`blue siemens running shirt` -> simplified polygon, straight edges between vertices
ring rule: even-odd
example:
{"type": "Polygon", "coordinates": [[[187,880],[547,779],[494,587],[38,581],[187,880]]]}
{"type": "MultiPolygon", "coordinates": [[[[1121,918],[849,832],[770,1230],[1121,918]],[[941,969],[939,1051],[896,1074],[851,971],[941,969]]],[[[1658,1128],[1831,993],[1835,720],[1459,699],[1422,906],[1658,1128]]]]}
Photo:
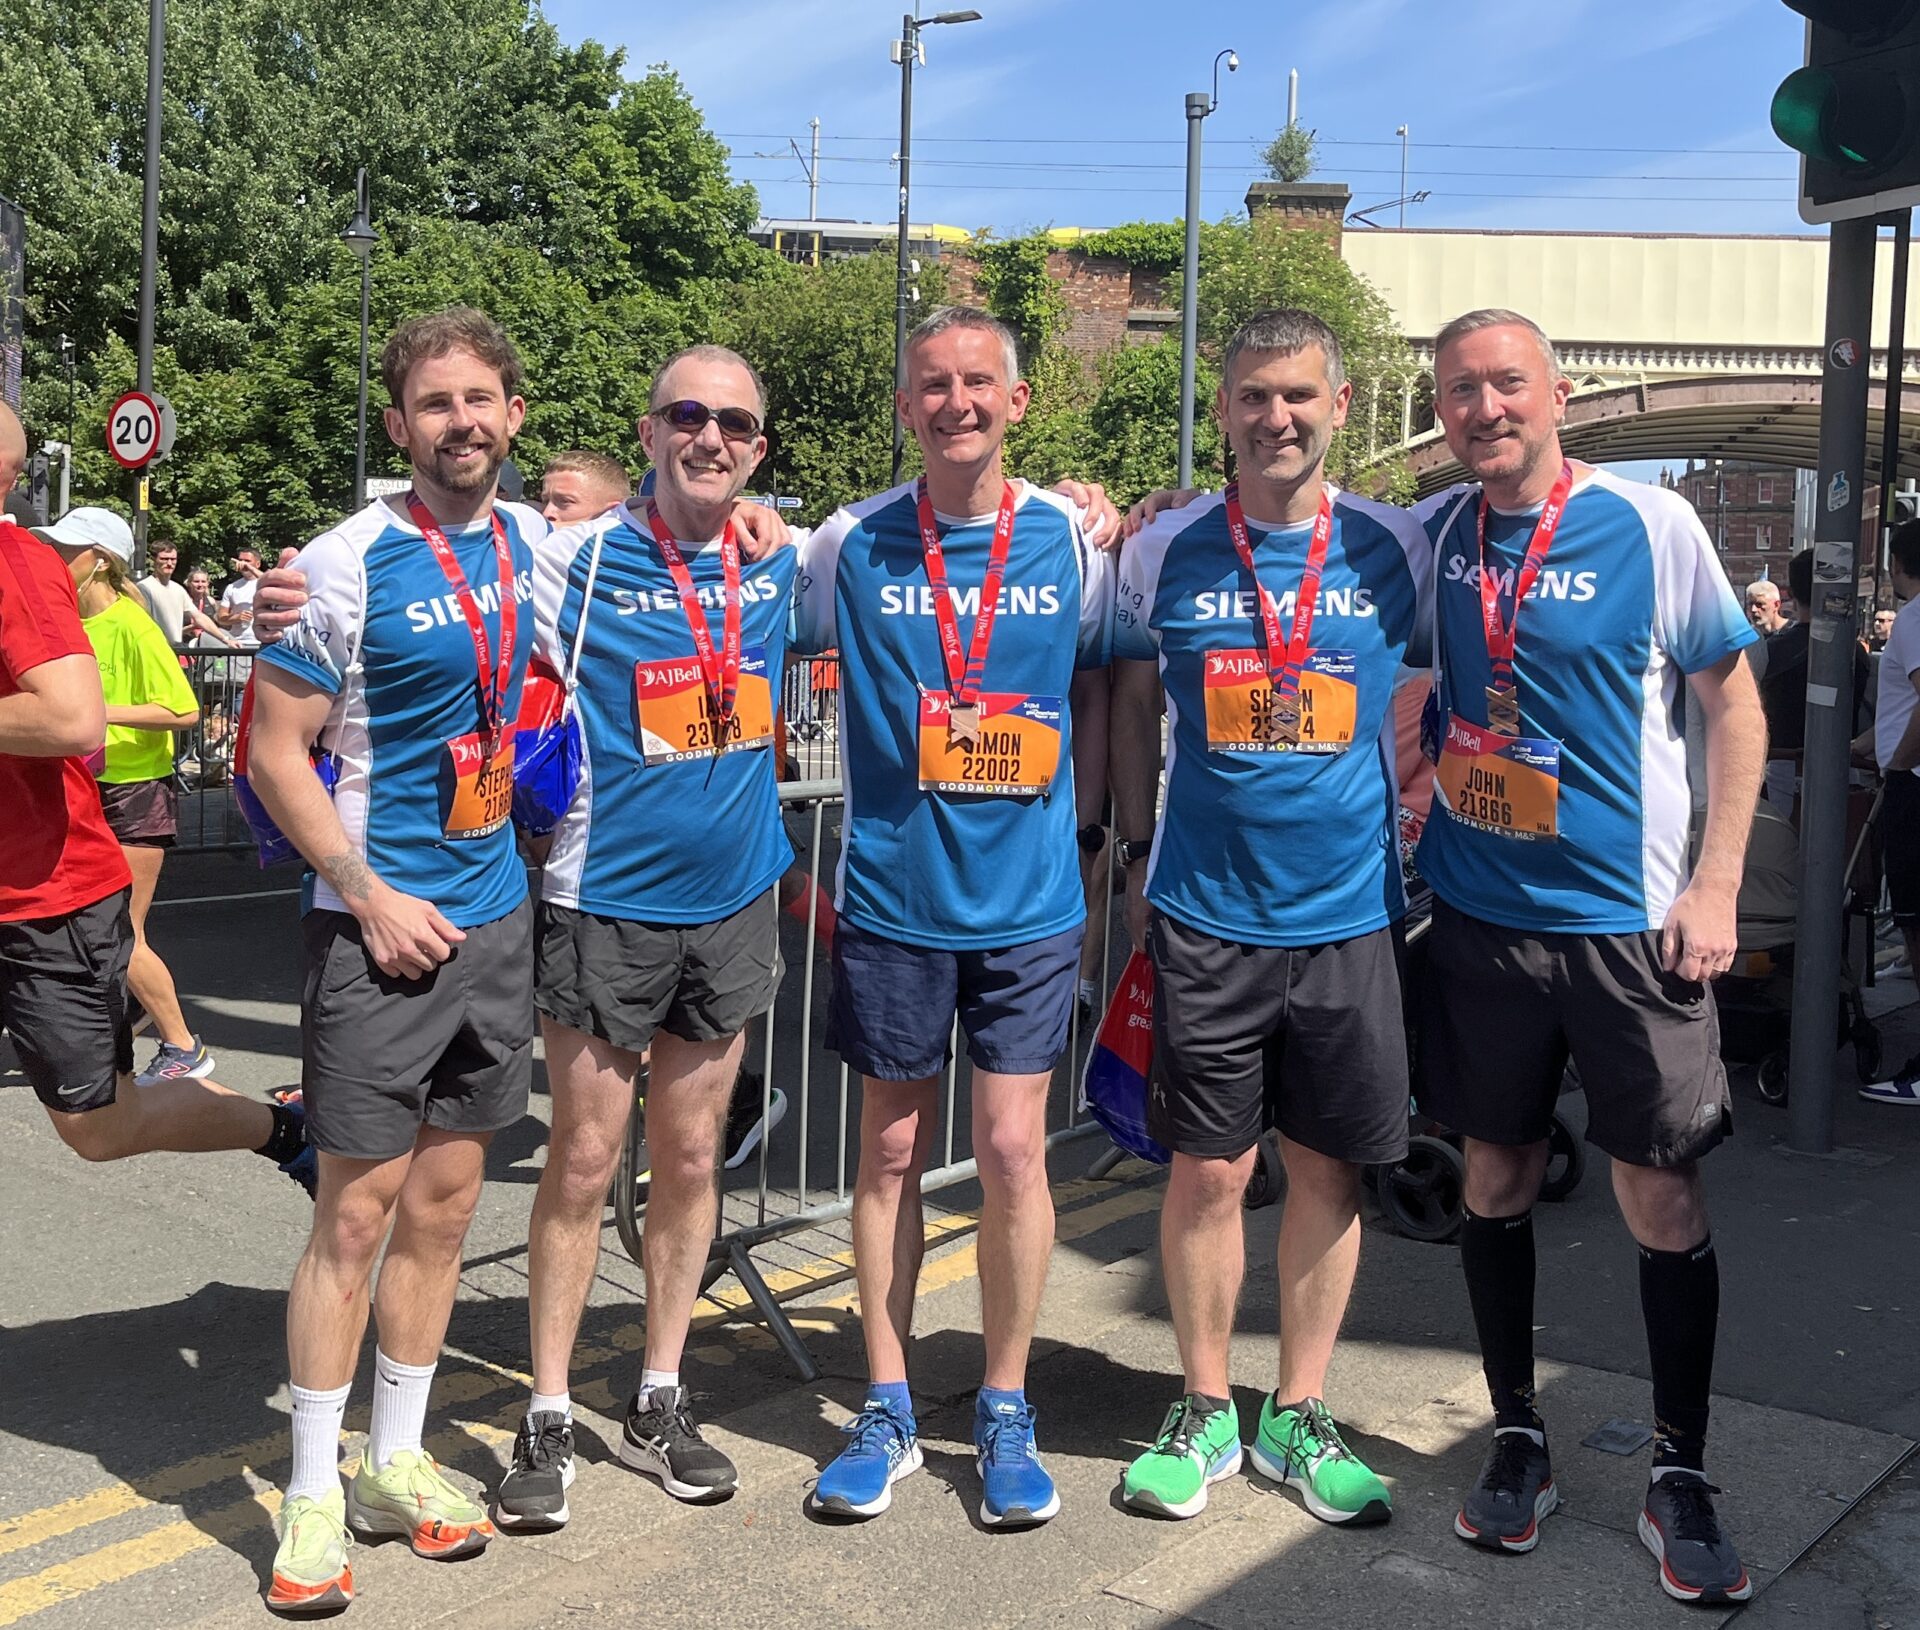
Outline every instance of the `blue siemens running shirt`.
{"type": "MultiPolygon", "coordinates": [[[[1437,690],[1445,751],[1417,860],[1422,874],[1449,905],[1486,921],[1538,932],[1631,933],[1659,928],[1686,881],[1690,804],[1685,762],[1682,683],[1756,640],[1694,510],[1675,493],[1590,469],[1577,482],[1547,559],[1519,614],[1515,666],[1521,741],[1486,735],[1490,676],[1479,583],[1476,486],[1455,488],[1420,507],[1436,545],[1437,690]]],[[[1489,514],[1487,552],[1509,595],[1539,514],[1489,514]]]]}
{"type": "MultiPolygon", "coordinates": [[[[455,926],[466,928],[504,917],[527,896],[526,876],[509,824],[480,839],[446,837],[455,785],[447,743],[482,728],[476,654],[468,623],[428,543],[405,514],[379,499],[307,545],[292,564],[306,575],[309,598],[296,627],[257,657],[334,697],[321,742],[340,762],[334,802],[348,840],[383,882],[431,903],[455,926]]],[[[532,600],[533,547],[548,531],[539,512],[518,504],[500,503],[514,563],[518,619],[506,718],[516,717],[526,665],[536,637],[532,600]]],[[[499,650],[498,568],[490,520],[448,532],[448,539],[483,612],[491,653],[499,650]]],[[[324,879],[311,878],[306,907],[347,909],[324,879]]]]}
{"type": "MultiPolygon", "coordinates": [[[[1397,850],[1393,691],[1405,665],[1427,666],[1431,548],[1421,523],[1407,511],[1338,493],[1303,687],[1302,750],[1269,751],[1248,727],[1271,698],[1260,612],[1229,532],[1224,501],[1218,494],[1164,514],[1123,546],[1112,641],[1114,659],[1158,660],[1167,706],[1166,792],[1147,878],[1147,898],[1175,919],[1236,944],[1301,947],[1325,944],[1381,928],[1405,914],[1397,850]]],[[[1261,589],[1276,606],[1283,638],[1290,632],[1314,523],[1267,530],[1248,520],[1261,589]]]]}
{"type": "MultiPolygon", "coordinates": [[[[841,657],[841,742],[846,798],[836,906],[855,926],[909,945],[955,950],[1007,947],[1064,932],[1085,919],[1075,839],[1069,695],[1075,669],[1105,665],[1112,579],[1110,562],[1084,539],[1075,507],[1055,494],[1018,482],[1018,509],[984,677],[984,692],[1025,713],[1020,741],[1057,749],[1057,768],[1045,793],[972,793],[922,785],[923,755],[947,739],[944,727],[922,728],[923,690],[944,693],[948,684],[918,526],[915,485],[904,485],[834,514],[801,547],[795,642],[803,652],[838,647],[841,657]]],[[[996,516],[938,517],[951,594],[965,642],[978,609],[996,516]]],[[[1016,733],[986,720],[977,763],[954,768],[994,780],[1019,768],[1001,744],[1016,733]]]]}
{"type": "MultiPolygon", "coordinates": [[[[556,833],[543,876],[545,901],[624,920],[679,924],[711,922],[732,914],[774,885],[793,858],[779,811],[772,727],[779,699],[797,557],[789,547],[741,567],[742,676],[734,710],[743,745],[715,756],[703,681],[686,613],[655,542],[623,508],[554,533],[536,554],[535,589],[544,658],[565,675],[577,638],[581,652],[575,701],[584,741],[583,779],[556,833]],[[581,634],[583,599],[596,545],[600,550],[591,608],[581,634]]],[[[724,579],[718,541],[681,544],[717,653],[724,631],[724,579]]]]}

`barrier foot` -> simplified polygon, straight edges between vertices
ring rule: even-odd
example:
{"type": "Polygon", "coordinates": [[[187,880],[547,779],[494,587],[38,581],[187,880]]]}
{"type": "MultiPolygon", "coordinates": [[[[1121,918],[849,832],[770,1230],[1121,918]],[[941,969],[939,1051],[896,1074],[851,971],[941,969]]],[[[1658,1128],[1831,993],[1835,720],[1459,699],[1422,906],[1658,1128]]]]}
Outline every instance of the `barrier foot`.
{"type": "Polygon", "coordinates": [[[781,1304],[776,1300],[745,1247],[735,1240],[728,1248],[729,1267],[748,1295],[782,1349],[797,1370],[803,1382],[812,1383],[820,1378],[821,1372],[781,1304]]]}
{"type": "Polygon", "coordinates": [[[1086,1174],[1089,1179],[1098,1180],[1104,1179],[1111,1175],[1121,1162],[1127,1158],[1127,1151],[1116,1145],[1110,1145],[1090,1165],[1086,1174]]]}

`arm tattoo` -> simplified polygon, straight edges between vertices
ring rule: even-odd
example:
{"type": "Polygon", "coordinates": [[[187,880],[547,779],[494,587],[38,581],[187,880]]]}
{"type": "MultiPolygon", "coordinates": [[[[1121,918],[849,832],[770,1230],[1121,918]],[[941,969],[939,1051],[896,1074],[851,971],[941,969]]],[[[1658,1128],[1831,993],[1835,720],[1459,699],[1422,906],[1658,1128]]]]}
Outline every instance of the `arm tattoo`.
{"type": "Polygon", "coordinates": [[[321,859],[318,869],[342,898],[364,899],[370,894],[374,876],[364,859],[357,853],[349,851],[321,859]]]}

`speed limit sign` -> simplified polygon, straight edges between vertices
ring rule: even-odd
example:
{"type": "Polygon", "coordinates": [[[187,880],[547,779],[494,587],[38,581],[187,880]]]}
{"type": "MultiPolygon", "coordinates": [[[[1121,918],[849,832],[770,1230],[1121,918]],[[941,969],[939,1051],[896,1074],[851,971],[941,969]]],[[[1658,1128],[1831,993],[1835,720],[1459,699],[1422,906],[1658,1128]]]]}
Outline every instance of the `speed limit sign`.
{"type": "Polygon", "coordinates": [[[135,470],[142,468],[154,459],[159,450],[162,436],[162,412],[153,396],[137,391],[130,391],[119,398],[110,409],[106,429],[107,446],[112,457],[126,469],[135,470]]]}

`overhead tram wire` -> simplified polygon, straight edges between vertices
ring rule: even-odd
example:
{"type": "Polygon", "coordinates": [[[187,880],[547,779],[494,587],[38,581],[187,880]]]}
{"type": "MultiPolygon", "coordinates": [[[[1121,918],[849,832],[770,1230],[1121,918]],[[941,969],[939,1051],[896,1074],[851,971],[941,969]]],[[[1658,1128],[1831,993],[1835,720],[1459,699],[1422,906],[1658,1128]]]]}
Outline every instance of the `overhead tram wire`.
{"type": "MultiPolygon", "coordinates": [[[[1502,143],[1422,142],[1423,150],[1483,151],[1513,153],[1611,153],[1648,156],[1709,157],[1753,156],[1780,159],[1779,149],[1625,147],[1502,143]]],[[[950,145],[1095,146],[1106,148],[1125,146],[1184,146],[1178,138],[958,137],[916,137],[922,145],[950,145]]],[[[1398,148],[1398,140],[1373,140],[1315,137],[1319,146],[1383,147],[1398,148]]],[[[727,141],[788,141],[791,133],[716,133],[716,139],[727,141]]],[[[897,135],[825,135],[822,141],[896,143],[897,135]]],[[[1270,137],[1250,136],[1219,138],[1224,142],[1245,142],[1259,147],[1270,137]]]]}
{"type": "MultiPolygon", "coordinates": [[[[1792,171],[1766,175],[1666,175],[1650,173],[1560,172],[1508,172],[1481,169],[1461,170],[1422,168],[1418,173],[1421,178],[1437,176],[1458,179],[1495,179],[1565,181],[1661,182],[1678,184],[1733,183],[1777,186],[1795,179],[1792,171]]],[[[921,167],[954,168],[1076,174],[1162,174],[1183,169],[1178,163],[1126,163],[1108,164],[1018,160],[945,158],[917,160],[921,167]]],[[[1265,166],[1216,162],[1205,167],[1209,174],[1236,176],[1265,175],[1265,166]]],[[[1341,176],[1368,175],[1399,176],[1398,168],[1342,167],[1341,176]]],[[[854,156],[838,156],[835,163],[891,168],[891,160],[854,156]]],[[[770,153],[739,154],[742,161],[785,159],[785,155],[770,153]]]]}
{"type": "MultiPolygon", "coordinates": [[[[1529,201],[1569,201],[1593,204],[1630,203],[1709,203],[1754,205],[1770,202],[1765,197],[1731,195],[1520,192],[1515,190],[1483,191],[1431,188],[1434,199],[1484,199],[1529,201]]],[[[1138,197],[1156,190],[1150,185],[1107,187],[1080,185],[1029,186],[988,181],[970,182],[956,179],[915,184],[923,190],[975,193],[1103,194],[1138,197]]],[[[891,182],[843,180],[835,184],[844,188],[896,190],[891,182]]],[[[763,186],[793,179],[787,175],[744,175],[739,178],[763,186]]]]}

